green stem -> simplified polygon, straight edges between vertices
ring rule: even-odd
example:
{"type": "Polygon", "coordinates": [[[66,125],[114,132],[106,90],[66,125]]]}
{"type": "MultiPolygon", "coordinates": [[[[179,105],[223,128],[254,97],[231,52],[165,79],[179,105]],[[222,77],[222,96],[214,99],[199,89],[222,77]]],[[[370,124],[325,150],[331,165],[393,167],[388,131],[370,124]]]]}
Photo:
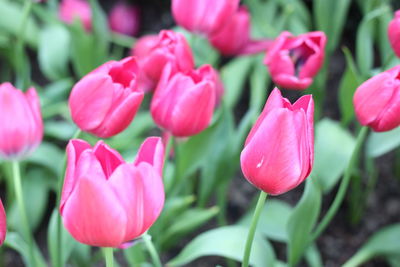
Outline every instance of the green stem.
{"type": "Polygon", "coordinates": [[[249,262],[252,245],[256,230],[259,218],[268,194],[263,191],[261,191],[259,197],[255,210],[252,220],[245,246],[245,250],[242,263],[242,267],[247,267],[249,266],[249,262]]]}
{"type": "Polygon", "coordinates": [[[144,241],[151,258],[154,266],[157,267],[162,267],[162,266],[159,255],[158,254],[151,239],[151,237],[147,232],[142,235],[143,242],[144,241]]]}
{"type": "Polygon", "coordinates": [[[23,193],[21,179],[21,175],[18,161],[12,161],[12,170],[14,178],[14,188],[17,202],[19,209],[22,222],[23,232],[24,237],[28,245],[30,258],[30,262],[31,262],[33,266],[36,266],[36,262],[34,257],[33,248],[33,242],[30,229],[26,211],[25,204],[23,197],[23,193]]]}
{"type": "Polygon", "coordinates": [[[310,243],[313,243],[321,234],[326,228],[336,214],[341,204],[342,203],[348,187],[352,173],[358,161],[358,156],[362,146],[364,140],[368,132],[368,128],[364,126],[359,132],[354,150],[353,151],[350,161],[345,171],[344,176],[339,187],[338,191],[332,204],[324,217],[315,230],[312,234],[310,239],[310,243]]]}
{"type": "Polygon", "coordinates": [[[112,247],[104,247],[103,250],[104,255],[106,264],[106,267],[113,267],[114,264],[113,249],[112,247]]]}

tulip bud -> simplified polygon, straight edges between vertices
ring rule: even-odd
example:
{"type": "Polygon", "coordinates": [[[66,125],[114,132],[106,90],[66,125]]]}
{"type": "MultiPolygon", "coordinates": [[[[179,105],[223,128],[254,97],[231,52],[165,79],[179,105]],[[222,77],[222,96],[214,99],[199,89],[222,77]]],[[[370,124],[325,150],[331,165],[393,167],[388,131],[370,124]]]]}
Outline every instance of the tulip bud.
{"type": "Polygon", "coordinates": [[[326,35],[322,32],[311,32],[294,37],[290,32],[283,32],[273,43],[267,52],[264,62],[269,69],[270,74],[274,82],[278,85],[287,89],[295,89],[302,90],[308,88],[313,81],[313,77],[316,75],[323,64],[324,56],[324,51],[326,43],[326,35]]]}
{"type": "Polygon", "coordinates": [[[395,12],[395,16],[391,22],[389,23],[388,30],[388,37],[391,45],[397,57],[400,57],[400,10],[399,10],[395,12]]]}
{"type": "Polygon", "coordinates": [[[216,80],[211,72],[214,71],[211,66],[205,65],[197,70],[192,70],[184,72],[180,72],[173,74],[171,66],[167,64],[156,90],[151,103],[151,113],[156,124],[176,137],[185,137],[194,135],[205,129],[209,124],[211,120],[215,106],[217,90],[216,80]]]}
{"type": "Polygon", "coordinates": [[[356,115],[361,124],[370,127],[375,131],[379,132],[388,131],[397,127],[400,125],[400,66],[396,66],[396,67],[381,73],[373,77],[366,81],[357,88],[353,100],[356,115]]]}
{"type": "Polygon", "coordinates": [[[172,12],[175,20],[179,25],[192,32],[207,34],[217,33],[224,25],[228,23],[235,12],[238,8],[240,0],[172,0],[172,12]]]}
{"type": "Polygon", "coordinates": [[[194,69],[194,61],[192,52],[185,38],[182,34],[167,30],[161,31],[156,41],[152,36],[146,36],[137,43],[133,50],[133,55],[137,57],[141,68],[142,74],[140,78],[141,85],[146,88],[144,91],[154,88],[158,82],[164,68],[168,64],[170,64],[172,68],[172,72],[184,71],[194,69]]]}
{"type": "Polygon", "coordinates": [[[228,23],[219,31],[215,34],[209,36],[210,43],[222,53],[220,54],[231,56],[243,54],[252,54],[264,51],[271,45],[271,40],[251,40],[250,31],[250,14],[246,7],[242,5],[238,10],[232,17],[229,23],[228,23]]]}
{"type": "Polygon", "coordinates": [[[122,2],[118,2],[112,9],[109,16],[109,24],[111,29],[115,32],[120,33],[125,35],[129,35],[133,36],[137,34],[139,30],[139,25],[140,21],[139,10],[137,7],[127,5],[122,2]]]}
{"type": "Polygon", "coordinates": [[[82,24],[86,31],[91,31],[92,27],[92,17],[90,4],[85,0],[62,0],[59,7],[59,16],[61,20],[68,24],[72,24],[76,18],[77,19],[80,20],[82,24]]]}
{"type": "Polygon", "coordinates": [[[2,245],[6,237],[7,228],[6,215],[2,201],[0,199],[0,245],[2,245]]]}
{"type": "Polygon", "coordinates": [[[162,178],[162,172],[164,156],[164,149],[161,139],[156,137],[151,137],[146,139],[140,148],[134,163],[126,163],[119,154],[100,140],[93,149],[86,141],[76,139],[70,141],[67,147],[67,166],[60,206],[60,211],[65,227],[76,240],[87,245],[105,247],[118,247],[131,240],[138,237],[150,228],[161,212],[164,202],[164,192],[162,178]]]}
{"type": "Polygon", "coordinates": [[[302,97],[292,105],[286,98],[283,98],[279,90],[275,88],[269,97],[263,111],[248,135],[245,145],[240,158],[242,171],[247,180],[256,187],[269,194],[276,195],[282,194],[296,187],[306,179],[312,170],[314,154],[313,121],[314,107],[312,96],[308,95],[302,97]]]}
{"type": "Polygon", "coordinates": [[[104,64],[82,78],[73,88],[69,100],[69,105],[73,121],[83,130],[103,138],[110,137],[117,134],[125,129],[132,121],[140,105],[143,98],[143,93],[137,89],[138,66],[135,57],[129,57],[119,61],[110,61],[104,64]]]}
{"type": "Polygon", "coordinates": [[[0,158],[11,159],[19,159],[26,156],[36,149],[41,142],[43,135],[43,124],[41,115],[39,98],[34,88],[30,88],[25,94],[21,91],[13,87],[13,85],[9,83],[0,84],[0,158]]]}

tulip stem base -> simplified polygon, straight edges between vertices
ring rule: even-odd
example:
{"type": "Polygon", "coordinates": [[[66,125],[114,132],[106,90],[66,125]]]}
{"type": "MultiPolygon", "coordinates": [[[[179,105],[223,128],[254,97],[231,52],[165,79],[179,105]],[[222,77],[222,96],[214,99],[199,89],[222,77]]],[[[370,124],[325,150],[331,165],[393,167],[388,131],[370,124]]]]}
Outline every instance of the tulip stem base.
{"type": "Polygon", "coordinates": [[[162,266],[159,255],[158,254],[153,243],[151,239],[151,237],[147,232],[142,235],[142,238],[146,246],[152,260],[154,266],[157,267],[162,267],[162,266]]]}
{"type": "Polygon", "coordinates": [[[104,255],[106,264],[106,267],[113,267],[114,264],[113,249],[112,247],[104,247],[103,250],[104,255]]]}
{"type": "Polygon", "coordinates": [[[255,210],[252,220],[250,228],[248,234],[245,246],[245,249],[242,263],[242,267],[247,267],[249,266],[249,262],[252,245],[256,230],[259,218],[268,194],[263,191],[261,191],[259,197],[255,210]]]}

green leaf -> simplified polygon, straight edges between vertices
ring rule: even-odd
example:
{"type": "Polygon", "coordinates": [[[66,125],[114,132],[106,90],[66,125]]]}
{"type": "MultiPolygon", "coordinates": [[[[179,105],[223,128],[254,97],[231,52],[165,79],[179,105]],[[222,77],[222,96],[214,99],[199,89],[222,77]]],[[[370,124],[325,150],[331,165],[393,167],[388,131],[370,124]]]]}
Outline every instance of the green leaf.
{"type": "Polygon", "coordinates": [[[311,176],[324,192],[329,192],[339,180],[348,164],[353,150],[355,146],[355,139],[349,132],[349,131],[341,127],[339,123],[329,119],[324,119],[316,124],[315,149],[315,160],[313,170],[311,176]]]}
{"type": "Polygon", "coordinates": [[[46,142],[42,142],[41,144],[27,160],[29,162],[35,163],[43,166],[54,172],[55,175],[59,175],[63,162],[64,157],[64,153],[59,147],[54,144],[46,142]]]}
{"type": "Polygon", "coordinates": [[[400,224],[395,224],[393,225],[387,226],[372,235],[366,243],[360,248],[358,252],[351,257],[343,266],[346,267],[351,267],[358,266],[371,259],[375,257],[383,257],[398,256],[400,249],[400,224]]]}
{"type": "Polygon", "coordinates": [[[68,141],[74,134],[77,130],[77,129],[76,125],[69,121],[63,121],[47,120],[45,126],[45,136],[55,138],[61,140],[68,141]]]}
{"type": "Polygon", "coordinates": [[[309,244],[309,237],[312,229],[317,221],[320,212],[321,204],[321,192],[319,188],[313,180],[313,177],[309,177],[307,180],[304,192],[299,202],[294,209],[290,217],[287,225],[287,229],[289,237],[288,244],[288,260],[289,266],[295,266],[301,258],[302,255],[309,244]]]}
{"type": "Polygon", "coordinates": [[[69,32],[63,25],[57,24],[53,24],[45,27],[40,33],[39,38],[38,56],[40,68],[45,75],[52,80],[60,79],[67,76],[68,70],[67,71],[68,66],[70,41],[70,36],[69,32]]]}
{"type": "MultiPolygon", "coordinates": [[[[26,266],[31,267],[29,266],[34,266],[30,260],[30,257],[29,248],[26,242],[25,241],[18,233],[14,232],[8,232],[6,236],[6,241],[5,239],[4,245],[16,251],[21,255],[26,266]]],[[[42,255],[35,243],[33,246],[34,255],[36,262],[35,266],[47,266],[45,260],[42,255]]]]}
{"type": "Polygon", "coordinates": [[[123,250],[124,256],[130,266],[144,266],[142,265],[146,260],[146,253],[144,248],[143,247],[142,243],[139,243],[138,241],[138,243],[128,248],[123,250]]]}
{"type": "MultiPolygon", "coordinates": [[[[179,255],[167,263],[168,266],[181,266],[187,264],[200,257],[207,256],[220,256],[229,258],[234,260],[241,261],[244,253],[245,243],[245,238],[248,233],[248,228],[240,226],[225,226],[205,232],[199,235],[186,246],[179,254],[179,255]]],[[[275,254],[270,244],[256,233],[252,248],[252,252],[250,256],[250,264],[257,267],[273,266],[275,263],[275,254]]]]}
{"type": "Polygon", "coordinates": [[[250,76],[250,87],[251,91],[250,96],[250,108],[255,110],[255,112],[260,113],[265,103],[267,93],[267,89],[270,83],[270,78],[268,73],[265,67],[262,63],[262,57],[258,56],[257,58],[256,64],[254,64],[254,69],[250,76]]]}
{"type": "Polygon", "coordinates": [[[398,127],[390,131],[384,132],[371,132],[367,139],[366,144],[366,152],[367,156],[372,157],[378,157],[400,146],[400,127],[398,127]]]}

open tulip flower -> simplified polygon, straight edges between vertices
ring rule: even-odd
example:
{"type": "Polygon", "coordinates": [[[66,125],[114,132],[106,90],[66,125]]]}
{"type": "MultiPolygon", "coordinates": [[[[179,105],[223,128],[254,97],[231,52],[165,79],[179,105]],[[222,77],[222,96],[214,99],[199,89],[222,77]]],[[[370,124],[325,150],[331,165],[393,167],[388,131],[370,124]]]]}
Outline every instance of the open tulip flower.
{"type": "Polygon", "coordinates": [[[160,138],[152,137],[146,139],[140,148],[134,163],[125,163],[119,154],[100,140],[93,149],[86,141],[77,139],[71,140],[67,147],[68,161],[60,206],[60,210],[65,227],[75,239],[82,243],[94,246],[107,247],[117,247],[143,234],[155,221],[161,212],[164,202],[164,193],[162,175],[164,148],[160,138]]]}
{"type": "Polygon", "coordinates": [[[104,64],[85,76],[73,87],[69,100],[69,105],[73,121],[83,130],[103,138],[110,137],[117,134],[122,131],[131,123],[140,105],[143,98],[143,92],[139,90],[137,82],[139,71],[135,57],[129,57],[119,61],[110,61],[104,64]]]}
{"type": "Polygon", "coordinates": [[[268,50],[264,62],[268,68],[273,81],[278,85],[284,88],[302,90],[307,88],[312,84],[314,75],[315,76],[323,65],[324,55],[324,51],[326,43],[326,37],[324,33],[318,31],[299,35],[296,37],[289,32],[282,32],[279,36],[273,43],[268,50]]]}

